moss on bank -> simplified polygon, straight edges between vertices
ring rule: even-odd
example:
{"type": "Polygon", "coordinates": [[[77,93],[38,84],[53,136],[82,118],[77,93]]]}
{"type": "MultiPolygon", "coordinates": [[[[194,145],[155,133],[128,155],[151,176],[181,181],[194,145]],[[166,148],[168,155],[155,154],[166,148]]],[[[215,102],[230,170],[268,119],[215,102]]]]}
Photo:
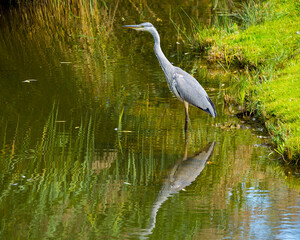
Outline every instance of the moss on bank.
{"type": "MultiPolygon", "coordinates": [[[[214,27],[200,31],[194,36],[197,41],[193,46],[200,49],[205,47],[207,56],[209,61],[215,61],[221,63],[225,68],[229,68],[234,65],[244,68],[248,74],[237,78],[237,86],[243,85],[243,88],[235,89],[235,93],[232,93],[240,103],[244,104],[247,109],[257,114],[265,123],[269,131],[276,146],[276,151],[280,153],[287,162],[300,164],[300,61],[300,0],[253,1],[245,7],[254,8],[261,14],[260,20],[265,16],[264,21],[253,21],[255,24],[243,24],[235,22],[225,28],[217,29],[214,27]],[[260,6],[261,10],[257,10],[260,6]]],[[[251,14],[251,10],[247,9],[243,9],[243,13],[238,13],[242,20],[253,19],[253,16],[248,16],[244,14],[251,14]]]]}

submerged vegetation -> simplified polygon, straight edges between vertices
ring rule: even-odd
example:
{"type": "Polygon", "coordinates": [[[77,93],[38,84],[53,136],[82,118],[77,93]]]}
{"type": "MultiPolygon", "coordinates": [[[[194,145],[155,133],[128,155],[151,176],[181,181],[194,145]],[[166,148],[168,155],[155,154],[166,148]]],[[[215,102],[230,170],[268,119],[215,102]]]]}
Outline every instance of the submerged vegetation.
{"type": "Polygon", "coordinates": [[[210,27],[203,27],[191,18],[194,32],[186,38],[195,50],[202,51],[209,61],[216,62],[222,65],[224,69],[230,69],[243,68],[246,72],[235,77],[233,83],[234,87],[227,91],[228,99],[234,97],[237,102],[243,106],[245,111],[256,114],[265,124],[271,135],[276,146],[276,151],[282,155],[285,161],[298,164],[300,157],[300,73],[300,31],[299,27],[300,17],[300,3],[296,0],[287,1],[283,0],[270,1],[248,0],[230,11],[227,9],[223,10],[216,5],[215,9],[219,10],[219,16],[210,27]]]}

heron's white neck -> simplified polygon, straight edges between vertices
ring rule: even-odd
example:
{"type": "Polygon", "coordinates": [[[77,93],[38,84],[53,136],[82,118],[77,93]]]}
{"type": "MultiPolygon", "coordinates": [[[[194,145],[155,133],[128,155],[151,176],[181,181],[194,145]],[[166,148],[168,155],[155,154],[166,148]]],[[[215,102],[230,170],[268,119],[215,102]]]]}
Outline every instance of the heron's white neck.
{"type": "Polygon", "coordinates": [[[173,74],[172,73],[173,66],[165,56],[161,49],[160,42],[160,38],[158,33],[156,29],[155,28],[149,32],[153,35],[155,43],[154,44],[154,51],[157,58],[160,64],[160,65],[164,72],[166,76],[169,75],[173,74]]]}

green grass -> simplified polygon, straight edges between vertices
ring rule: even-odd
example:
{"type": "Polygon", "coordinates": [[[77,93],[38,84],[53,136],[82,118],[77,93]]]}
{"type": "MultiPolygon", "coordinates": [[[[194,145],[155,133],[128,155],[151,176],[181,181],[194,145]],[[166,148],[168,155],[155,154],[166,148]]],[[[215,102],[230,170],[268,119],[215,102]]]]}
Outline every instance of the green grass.
{"type": "Polygon", "coordinates": [[[299,51],[299,37],[296,33],[298,29],[296,19],[292,18],[283,18],[260,25],[251,27],[242,32],[233,34],[223,39],[222,45],[216,46],[216,49],[220,51],[227,51],[228,60],[238,61],[238,63],[258,68],[258,67],[273,64],[284,64],[284,61],[288,59],[299,51]]]}
{"type": "Polygon", "coordinates": [[[295,159],[297,164],[299,160],[300,136],[300,58],[298,55],[297,59],[289,62],[289,66],[279,71],[276,78],[272,81],[265,82],[261,84],[259,93],[257,97],[263,104],[263,108],[261,111],[265,119],[266,125],[273,135],[273,139],[277,146],[277,151],[282,154],[286,155],[287,159],[295,159]]]}
{"type": "MultiPolygon", "coordinates": [[[[210,32],[211,36],[208,37],[209,42],[212,42],[208,52],[209,59],[217,59],[222,62],[231,62],[243,67],[253,67],[258,68],[262,66],[278,64],[283,64],[285,60],[289,58],[295,54],[299,53],[299,36],[296,31],[299,31],[299,1],[295,0],[286,2],[282,0],[275,1],[267,1],[267,3],[259,6],[264,7],[269,7],[273,9],[272,15],[268,14],[264,22],[260,17],[256,20],[257,24],[255,25],[254,17],[244,17],[241,26],[238,28],[236,23],[217,31],[215,28],[205,30],[210,32]],[[268,2],[272,2],[272,4],[267,4],[268,2]]],[[[240,12],[236,15],[239,16],[240,12]]]]}
{"type": "Polygon", "coordinates": [[[223,25],[218,24],[207,28],[200,28],[195,24],[193,37],[190,43],[194,48],[205,52],[209,61],[218,62],[226,69],[237,67],[245,69],[247,74],[237,77],[231,95],[249,111],[254,112],[264,121],[276,146],[276,151],[280,153],[287,162],[299,164],[300,152],[299,140],[300,136],[299,128],[300,124],[300,69],[299,64],[300,42],[300,0],[255,1],[251,0],[233,12],[232,16],[226,16],[232,20],[225,21],[223,25]]]}

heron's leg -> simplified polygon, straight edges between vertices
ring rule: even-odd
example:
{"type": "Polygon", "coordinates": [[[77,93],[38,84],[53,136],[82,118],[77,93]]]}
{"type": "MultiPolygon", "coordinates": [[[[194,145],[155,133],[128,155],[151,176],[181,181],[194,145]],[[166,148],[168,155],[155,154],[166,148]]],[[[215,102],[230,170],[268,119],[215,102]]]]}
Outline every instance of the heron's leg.
{"type": "Polygon", "coordinates": [[[188,143],[189,139],[187,138],[189,138],[188,133],[189,132],[185,131],[185,142],[184,151],[184,155],[183,160],[185,161],[187,158],[187,151],[188,143]]]}
{"type": "Polygon", "coordinates": [[[185,131],[189,130],[188,129],[189,116],[188,115],[188,104],[189,106],[188,102],[184,101],[185,113],[185,131]]]}

